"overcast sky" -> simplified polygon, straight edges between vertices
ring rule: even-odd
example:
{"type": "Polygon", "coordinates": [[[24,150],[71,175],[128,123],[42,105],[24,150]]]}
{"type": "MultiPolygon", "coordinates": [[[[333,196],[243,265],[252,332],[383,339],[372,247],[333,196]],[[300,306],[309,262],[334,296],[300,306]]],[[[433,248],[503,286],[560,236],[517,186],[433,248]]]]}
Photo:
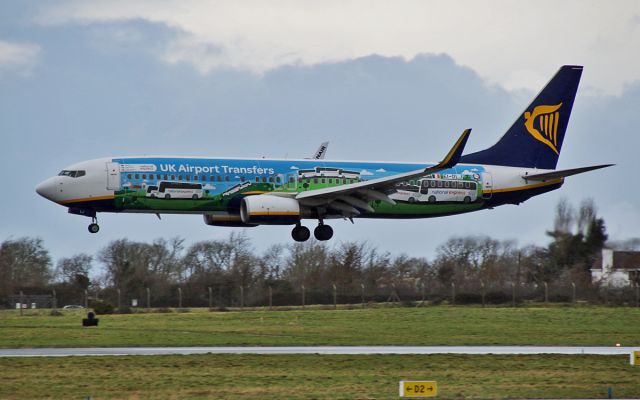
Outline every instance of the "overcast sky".
{"type": "MultiPolygon", "coordinates": [[[[191,242],[226,237],[232,230],[205,226],[198,216],[164,216],[161,222],[154,215],[100,215],[101,232],[93,236],[86,231],[87,218],[65,214],[67,210],[36,195],[34,185],[76,161],[112,155],[165,154],[211,156],[308,157],[322,141],[331,141],[327,158],[399,161],[438,161],[465,127],[473,128],[468,153],[491,145],[523,110],[533,96],[563,63],[586,66],[560,159],[559,169],[611,162],[618,166],[568,179],[563,188],[524,203],[465,215],[427,220],[334,222],[335,240],[365,240],[385,250],[432,258],[437,245],[455,235],[486,234],[499,239],[517,238],[520,244],[547,244],[544,231],[551,228],[555,203],[564,196],[577,205],[583,198],[593,197],[613,239],[634,238],[640,225],[639,188],[634,177],[640,137],[637,132],[640,98],[640,3],[636,1],[523,1],[220,1],[175,1],[101,1],[1,2],[0,7],[0,160],[5,184],[0,209],[0,240],[28,235],[42,237],[55,258],[79,252],[93,253],[116,237],[142,240],[179,235],[191,242]]],[[[289,227],[260,227],[246,230],[259,250],[275,243],[290,243],[289,227]]]]}

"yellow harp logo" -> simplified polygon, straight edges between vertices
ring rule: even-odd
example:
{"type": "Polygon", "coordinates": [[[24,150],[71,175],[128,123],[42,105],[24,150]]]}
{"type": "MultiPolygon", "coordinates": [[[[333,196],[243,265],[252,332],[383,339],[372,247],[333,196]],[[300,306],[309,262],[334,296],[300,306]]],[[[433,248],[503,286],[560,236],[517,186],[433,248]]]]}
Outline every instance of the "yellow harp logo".
{"type": "Polygon", "coordinates": [[[557,134],[559,118],[559,113],[557,110],[561,109],[562,103],[558,103],[560,104],[551,106],[547,105],[536,106],[532,112],[525,112],[524,117],[525,121],[524,125],[528,132],[537,140],[543,143],[553,150],[557,154],[559,154],[557,147],[557,134]]]}

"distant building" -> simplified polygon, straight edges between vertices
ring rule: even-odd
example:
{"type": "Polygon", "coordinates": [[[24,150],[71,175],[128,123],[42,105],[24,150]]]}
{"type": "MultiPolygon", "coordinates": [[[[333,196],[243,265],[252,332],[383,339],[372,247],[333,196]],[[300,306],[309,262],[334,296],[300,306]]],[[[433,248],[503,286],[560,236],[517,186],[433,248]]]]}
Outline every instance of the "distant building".
{"type": "Polygon", "coordinates": [[[601,256],[596,261],[591,269],[592,282],[607,285],[618,288],[627,286],[640,284],[640,251],[617,251],[610,249],[603,248],[601,256]]]}

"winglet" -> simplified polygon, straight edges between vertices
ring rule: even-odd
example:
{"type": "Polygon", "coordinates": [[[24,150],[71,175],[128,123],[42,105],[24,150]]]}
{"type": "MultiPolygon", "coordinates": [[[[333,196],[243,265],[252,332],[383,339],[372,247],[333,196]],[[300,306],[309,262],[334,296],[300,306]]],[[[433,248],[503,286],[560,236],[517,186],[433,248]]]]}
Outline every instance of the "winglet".
{"type": "Polygon", "coordinates": [[[326,154],[327,149],[329,144],[329,141],[321,143],[321,144],[314,154],[312,158],[313,159],[324,159],[326,154]]]}
{"type": "Polygon", "coordinates": [[[441,169],[445,169],[450,168],[456,165],[459,161],[461,157],[467,141],[471,133],[471,129],[465,129],[457,141],[451,149],[443,160],[435,166],[428,169],[436,168],[441,169]]]}

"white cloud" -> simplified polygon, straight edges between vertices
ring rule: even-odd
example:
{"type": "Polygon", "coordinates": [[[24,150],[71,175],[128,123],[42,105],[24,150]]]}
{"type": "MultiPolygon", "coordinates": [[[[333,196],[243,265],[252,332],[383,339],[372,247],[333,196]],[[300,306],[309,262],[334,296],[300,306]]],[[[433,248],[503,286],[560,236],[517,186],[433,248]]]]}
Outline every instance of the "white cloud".
{"type": "Polygon", "coordinates": [[[368,176],[373,175],[375,174],[373,173],[372,172],[365,169],[364,169],[360,171],[360,175],[364,176],[368,176]]]}
{"type": "Polygon", "coordinates": [[[380,168],[375,171],[378,172],[382,173],[387,172],[384,168],[380,168]]]}
{"type": "Polygon", "coordinates": [[[38,59],[41,49],[39,45],[28,43],[16,43],[0,40],[0,72],[9,70],[17,72],[24,75],[28,75],[38,59]]]}
{"type": "Polygon", "coordinates": [[[585,64],[591,85],[610,93],[620,91],[625,83],[640,79],[640,54],[630,50],[640,48],[640,27],[637,22],[640,11],[640,3],[634,0],[622,0],[610,5],[597,0],[541,1],[525,5],[508,0],[482,0],[434,1],[402,0],[372,3],[365,0],[285,1],[210,1],[191,0],[86,2],[74,0],[45,9],[36,19],[44,24],[116,22],[139,19],[166,25],[179,32],[159,56],[168,63],[188,63],[204,73],[221,68],[237,68],[260,72],[286,64],[310,64],[347,59],[373,54],[411,58],[420,53],[448,53],[459,63],[472,67],[491,82],[498,83],[510,89],[524,88],[537,90],[561,64],[585,64]]]}

